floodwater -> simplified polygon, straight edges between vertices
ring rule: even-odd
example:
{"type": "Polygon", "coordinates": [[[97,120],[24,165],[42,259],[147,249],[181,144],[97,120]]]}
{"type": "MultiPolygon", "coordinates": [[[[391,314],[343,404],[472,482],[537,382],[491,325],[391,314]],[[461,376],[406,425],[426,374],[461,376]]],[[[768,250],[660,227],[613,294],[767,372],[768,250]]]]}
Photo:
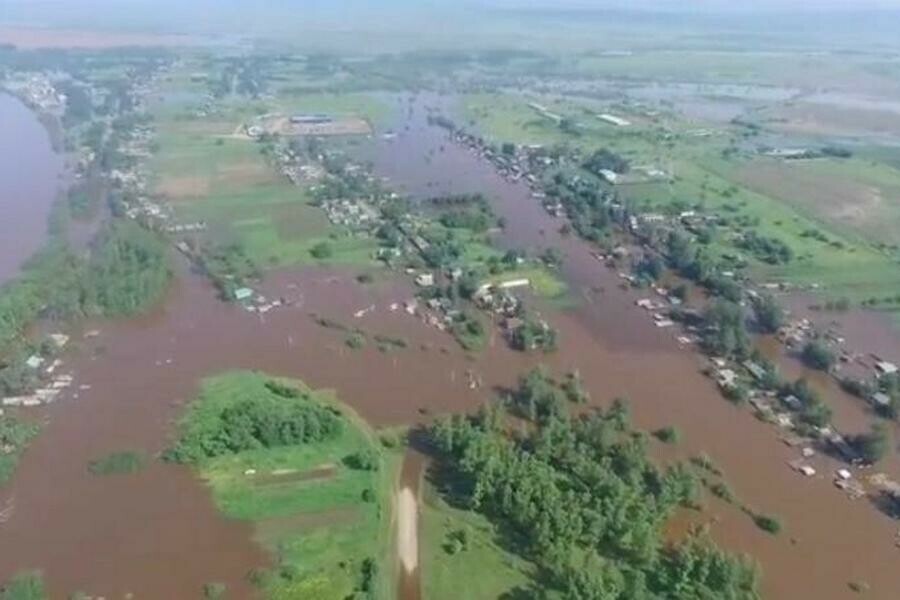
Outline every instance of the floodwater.
{"type": "Polygon", "coordinates": [[[102,332],[98,337],[82,338],[66,365],[76,373],[76,385],[92,386],[46,410],[46,429],[27,452],[12,483],[0,491],[0,506],[12,506],[9,519],[0,525],[0,581],[25,568],[43,568],[55,598],[79,590],[108,597],[198,598],[205,582],[224,581],[235,598],[253,597],[245,573],[271,560],[254,541],[251,526],[218,516],[205,487],[184,468],[157,463],[134,475],[101,478],[87,472],[87,462],[109,452],[130,449],[155,454],[163,449],[185,402],[196,395],[200,378],[226,369],[245,368],[301,378],[314,387],[329,387],[374,425],[420,423],[439,413],[468,411],[493,398],[496,389],[512,386],[519,374],[542,361],[557,372],[578,369],[594,401],[602,404],[617,396],[629,398],[635,423],[646,430],[672,424],[682,433],[683,442],[673,447],[652,445],[653,453],[663,460],[709,453],[742,503],[781,519],[785,529],[779,537],[766,534],[734,508],[714,500],[700,517],[711,523],[714,538],[729,548],[754,555],[762,566],[765,598],[849,598],[848,582],[865,581],[872,587],[866,598],[896,598],[900,594],[899,551],[892,543],[896,524],[862,500],[850,501],[830,484],[836,463],[819,455],[812,460],[821,476],[804,479],[786,466],[799,453],[778,441],[778,431],[723,400],[701,372],[698,355],[680,349],[670,333],[658,329],[634,305],[636,293],[619,289],[617,276],[593,258],[586,243],[557,233],[562,222],[547,215],[523,185],[506,182],[469,152],[453,145],[442,131],[427,125],[424,105],[443,102],[436,97],[399,98],[396,106],[401,119],[396,140],[373,140],[376,170],[417,196],[466,191],[484,191],[508,225],[497,238],[501,246],[539,251],[553,244],[567,255],[562,273],[579,303],[568,312],[536,304],[560,331],[561,351],[547,357],[510,352],[496,336],[476,361],[458,349],[452,339],[391,305],[413,296],[409,282],[386,275],[370,286],[357,283],[352,272],[304,268],[273,273],[260,288],[269,297],[284,297],[289,305],[262,316],[217,301],[208,283],[183,269],[163,308],[139,320],[85,324],[102,332]],[[371,344],[357,352],[346,347],[343,333],[316,325],[312,312],[373,333],[406,338],[408,348],[382,353],[371,344]],[[467,371],[484,379],[484,387],[469,389],[467,371]],[[353,314],[374,305],[375,309],[357,320],[353,314]]]}
{"type": "Polygon", "coordinates": [[[756,85],[655,82],[656,83],[635,85],[627,88],[627,95],[632,98],[665,106],[672,106],[689,118],[721,123],[726,123],[741,116],[756,107],[784,102],[798,94],[799,90],[787,87],[756,85]]]}
{"type": "Polygon", "coordinates": [[[48,215],[60,189],[60,177],[63,167],[63,158],[54,152],[50,135],[35,113],[13,96],[0,92],[0,286],[16,275],[25,261],[37,251],[46,240],[48,215]]]}

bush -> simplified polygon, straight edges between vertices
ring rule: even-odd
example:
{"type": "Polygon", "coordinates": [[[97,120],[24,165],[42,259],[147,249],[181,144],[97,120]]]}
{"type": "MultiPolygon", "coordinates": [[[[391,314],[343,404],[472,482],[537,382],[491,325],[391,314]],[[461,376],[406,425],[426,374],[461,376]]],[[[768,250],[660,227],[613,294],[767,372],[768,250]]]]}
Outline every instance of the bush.
{"type": "Polygon", "coordinates": [[[755,301],[753,306],[757,324],[762,331],[766,333],[775,333],[784,324],[784,311],[774,298],[770,295],[764,295],[755,301]]]}
{"type": "Polygon", "coordinates": [[[802,355],[804,362],[811,368],[825,371],[829,371],[834,364],[836,359],[834,353],[826,346],[817,340],[813,340],[806,344],[803,350],[802,355]]]}
{"type": "Polygon", "coordinates": [[[734,502],[735,498],[733,493],[726,483],[722,482],[716,482],[709,487],[711,493],[715,496],[730,504],[734,502]]]}
{"type": "Polygon", "coordinates": [[[333,256],[333,247],[327,242],[319,242],[310,249],[310,255],[317,260],[324,260],[333,256]]]}
{"type": "Polygon", "coordinates": [[[749,392],[745,385],[738,383],[722,388],[722,392],[726,399],[736,404],[740,405],[746,402],[749,397],[749,392]]]}
{"type": "Polygon", "coordinates": [[[655,437],[662,442],[669,444],[674,444],[678,442],[680,437],[678,431],[672,427],[664,427],[653,432],[654,437],[655,437]]]}
{"type": "Polygon", "coordinates": [[[90,472],[96,475],[103,475],[126,474],[138,472],[144,466],[144,460],[142,456],[135,452],[126,451],[122,452],[114,452],[104,457],[90,462],[88,468],[90,472]]]}
{"type": "Polygon", "coordinates": [[[13,472],[18,461],[19,454],[34,437],[38,432],[38,427],[30,423],[25,423],[10,415],[0,415],[0,449],[5,450],[0,452],[0,484],[6,482],[13,472]]]}
{"type": "Polygon", "coordinates": [[[371,471],[376,470],[378,466],[378,457],[371,452],[365,451],[360,451],[349,455],[344,458],[343,461],[345,465],[352,469],[358,470],[371,471]]]}
{"type": "Polygon", "coordinates": [[[875,424],[869,433],[860,434],[851,439],[851,444],[861,456],[862,460],[869,464],[875,464],[884,458],[890,446],[890,441],[888,433],[885,427],[880,424],[875,424]]]}
{"type": "Polygon", "coordinates": [[[42,576],[40,572],[35,571],[31,572],[26,572],[17,574],[6,584],[0,590],[0,600],[45,600],[47,596],[42,576]]]}
{"type": "Polygon", "coordinates": [[[224,598],[226,593],[227,588],[225,584],[216,582],[211,583],[204,584],[203,593],[205,599],[212,600],[220,600],[224,598]]]}
{"type": "Polygon", "coordinates": [[[366,339],[364,335],[358,332],[354,332],[345,340],[345,344],[350,348],[356,350],[365,347],[366,339]]]}
{"type": "Polygon", "coordinates": [[[759,514],[753,516],[753,519],[755,524],[761,529],[771,534],[776,535],[781,532],[782,526],[779,520],[775,517],[759,514]]]}
{"type": "Polygon", "coordinates": [[[443,546],[446,552],[451,555],[467,550],[469,546],[469,532],[465,529],[455,529],[447,533],[445,542],[443,546]]]}

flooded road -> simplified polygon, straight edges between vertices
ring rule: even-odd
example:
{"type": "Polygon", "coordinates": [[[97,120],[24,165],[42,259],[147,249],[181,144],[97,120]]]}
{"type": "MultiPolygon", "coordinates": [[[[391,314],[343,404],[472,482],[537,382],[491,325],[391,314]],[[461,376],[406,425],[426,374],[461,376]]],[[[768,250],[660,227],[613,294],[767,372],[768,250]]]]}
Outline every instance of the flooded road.
{"type": "Polygon", "coordinates": [[[512,386],[520,374],[541,361],[557,372],[578,369],[595,403],[604,403],[618,396],[628,398],[637,426],[648,429],[675,425],[684,440],[676,446],[651,445],[660,460],[709,453],[742,503],[781,519],[785,530],[777,537],[763,532],[735,508],[712,499],[702,518],[711,523],[714,537],[731,549],[750,553],[761,563],[765,598],[850,598],[849,581],[866,581],[872,589],[865,597],[891,599],[900,596],[900,551],[892,545],[896,524],[862,500],[852,501],[832,487],[831,474],[838,464],[823,457],[813,458],[820,475],[804,479],[786,465],[799,454],[778,440],[778,431],[723,400],[700,370],[699,356],[681,349],[671,334],[655,328],[645,313],[634,308],[635,293],[619,289],[616,274],[594,259],[587,244],[557,233],[563,222],[546,214],[525,186],[503,181],[492,168],[445,138],[444,132],[428,125],[422,100],[396,104],[404,118],[395,141],[375,140],[375,170],[414,195],[484,191],[507,224],[497,240],[502,246],[537,251],[556,245],[567,255],[562,273],[580,304],[568,312],[537,305],[560,331],[560,351],[549,356],[515,354],[496,337],[476,360],[468,356],[447,336],[391,305],[414,295],[409,281],[385,274],[372,286],[358,283],[353,272],[309,268],[272,273],[260,288],[269,298],[283,297],[289,305],[262,316],[219,302],[208,283],[183,269],[163,308],[139,320],[85,324],[85,330],[100,329],[99,337],[82,338],[67,365],[76,375],[76,384],[91,386],[47,409],[45,430],[25,455],[13,482],[0,492],[0,504],[14,507],[7,522],[0,524],[0,580],[23,568],[43,568],[55,599],[79,590],[112,598],[134,593],[139,598],[199,598],[205,582],[226,582],[231,598],[253,596],[246,573],[269,562],[248,525],[218,516],[205,487],[181,467],[156,463],[134,475],[102,478],[88,473],[87,463],[112,451],[135,450],[154,455],[164,449],[183,405],[197,393],[200,378],[232,368],[258,369],[277,375],[298,377],[315,387],[330,388],[374,425],[420,423],[439,413],[470,411],[493,397],[495,388],[512,386]],[[358,351],[347,348],[344,333],[317,325],[312,313],[367,331],[405,338],[408,348],[382,352],[370,344],[358,351]],[[470,390],[466,373],[470,369],[484,380],[484,387],[470,390]],[[357,319],[353,314],[374,304],[374,310],[357,319]]]}
{"type": "Polygon", "coordinates": [[[0,92],[0,286],[16,275],[24,262],[40,248],[46,240],[48,216],[60,190],[60,178],[63,168],[63,158],[54,152],[49,133],[34,112],[13,96],[0,92]]]}

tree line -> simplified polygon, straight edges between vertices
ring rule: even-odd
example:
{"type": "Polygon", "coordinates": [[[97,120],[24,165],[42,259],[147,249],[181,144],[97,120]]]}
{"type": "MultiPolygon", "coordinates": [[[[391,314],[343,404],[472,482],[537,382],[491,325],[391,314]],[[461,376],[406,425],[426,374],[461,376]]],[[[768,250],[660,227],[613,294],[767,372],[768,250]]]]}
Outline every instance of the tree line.
{"type": "Polygon", "coordinates": [[[579,417],[569,416],[558,387],[541,374],[532,372],[512,394],[511,404],[531,424],[515,434],[508,432],[506,414],[498,405],[487,407],[474,417],[455,416],[437,421],[428,432],[450,474],[446,491],[518,537],[523,553],[546,573],[537,592],[540,596],[549,588],[570,599],[641,600],[716,598],[747,600],[759,598],[757,568],[746,558],[733,556],[717,548],[703,532],[694,532],[678,543],[668,543],[662,531],[676,507],[694,504],[698,486],[692,473],[681,463],[660,470],[647,458],[646,436],[631,429],[627,408],[623,401],[579,417]]]}

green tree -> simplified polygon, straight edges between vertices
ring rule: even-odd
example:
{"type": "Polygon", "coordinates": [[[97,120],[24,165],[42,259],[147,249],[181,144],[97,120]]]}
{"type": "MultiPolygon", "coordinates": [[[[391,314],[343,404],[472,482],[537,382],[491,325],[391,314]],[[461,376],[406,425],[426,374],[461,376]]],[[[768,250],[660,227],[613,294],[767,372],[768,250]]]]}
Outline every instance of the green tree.
{"type": "Polygon", "coordinates": [[[746,327],[742,308],[736,303],[725,300],[715,300],[707,310],[705,315],[706,329],[704,336],[704,343],[708,351],[719,355],[741,357],[747,356],[750,346],[750,342],[746,327]]]}
{"type": "Polygon", "coordinates": [[[776,332],[784,325],[784,311],[772,295],[766,294],[761,296],[754,301],[753,306],[756,322],[762,332],[771,334],[776,332]]]}
{"type": "Polygon", "coordinates": [[[324,260],[333,257],[333,248],[331,244],[325,241],[315,244],[310,250],[310,255],[317,260],[324,260]]]}
{"type": "Polygon", "coordinates": [[[805,345],[802,352],[802,356],[805,363],[810,367],[818,370],[829,371],[835,363],[836,358],[832,350],[827,346],[818,340],[812,340],[805,345]]]}
{"type": "Polygon", "coordinates": [[[855,436],[852,440],[852,445],[859,453],[862,459],[868,464],[874,464],[882,460],[889,450],[890,444],[890,436],[885,426],[881,423],[876,423],[872,428],[870,432],[855,436]]]}

